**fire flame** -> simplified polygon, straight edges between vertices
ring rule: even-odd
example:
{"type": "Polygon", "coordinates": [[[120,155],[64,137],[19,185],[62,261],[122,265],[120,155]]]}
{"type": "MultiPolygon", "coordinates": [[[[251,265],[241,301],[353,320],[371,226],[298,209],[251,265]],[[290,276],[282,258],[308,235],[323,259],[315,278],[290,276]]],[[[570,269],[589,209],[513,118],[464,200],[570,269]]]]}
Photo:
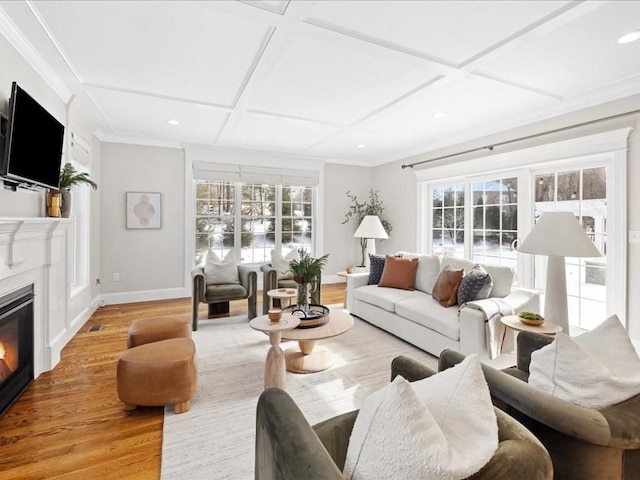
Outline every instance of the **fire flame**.
{"type": "Polygon", "coordinates": [[[0,342],[0,359],[4,359],[5,358],[6,350],[4,344],[0,342]]]}

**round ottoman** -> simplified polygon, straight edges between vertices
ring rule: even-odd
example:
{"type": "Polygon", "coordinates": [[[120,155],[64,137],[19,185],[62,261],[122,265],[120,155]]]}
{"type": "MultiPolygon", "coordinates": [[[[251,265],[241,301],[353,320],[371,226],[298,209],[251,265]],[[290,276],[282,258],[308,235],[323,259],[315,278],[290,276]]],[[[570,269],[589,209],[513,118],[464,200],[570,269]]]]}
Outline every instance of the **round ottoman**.
{"type": "Polygon", "coordinates": [[[175,413],[182,413],[188,411],[190,407],[190,401],[196,389],[197,375],[197,367],[195,353],[195,344],[191,338],[176,338],[146,344],[131,348],[121,353],[117,367],[117,390],[119,398],[124,403],[127,410],[132,410],[139,406],[154,406],[173,405],[175,413]]]}
{"type": "Polygon", "coordinates": [[[170,318],[148,318],[139,320],[132,323],[128,330],[127,343],[127,347],[130,348],[149,343],[174,338],[192,338],[192,330],[189,318],[184,319],[170,318]]]}

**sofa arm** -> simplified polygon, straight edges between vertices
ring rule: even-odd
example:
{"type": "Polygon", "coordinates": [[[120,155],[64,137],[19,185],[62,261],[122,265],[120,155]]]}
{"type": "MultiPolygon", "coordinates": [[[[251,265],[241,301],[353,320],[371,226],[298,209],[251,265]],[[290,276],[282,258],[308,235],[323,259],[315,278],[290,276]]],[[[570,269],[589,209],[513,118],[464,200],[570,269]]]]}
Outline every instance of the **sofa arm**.
{"type": "Polygon", "coordinates": [[[540,312],[540,296],[538,290],[527,289],[518,287],[513,289],[512,292],[503,299],[506,302],[511,306],[516,314],[523,311],[540,312]]]}
{"type": "Polygon", "coordinates": [[[271,264],[264,264],[259,267],[262,273],[262,283],[263,301],[262,299],[263,308],[262,312],[266,315],[269,309],[271,301],[267,293],[269,291],[273,289],[277,288],[277,273],[276,269],[271,266],[271,264]]]}
{"type": "Polygon", "coordinates": [[[290,396],[282,389],[272,388],[264,391],[258,401],[256,416],[255,471],[255,480],[269,480],[273,479],[290,480],[308,479],[329,480],[344,480],[343,475],[302,413],[290,396]]]}
{"type": "Polygon", "coordinates": [[[347,281],[346,294],[346,307],[350,312],[353,308],[353,294],[354,290],[360,287],[368,284],[369,274],[367,271],[362,273],[358,273],[348,274],[346,277],[347,281]]]}
{"type": "Polygon", "coordinates": [[[544,335],[533,332],[524,331],[518,333],[517,340],[517,369],[529,374],[529,368],[531,360],[531,354],[535,351],[551,343],[554,338],[548,335],[544,335]]]}
{"type": "Polygon", "coordinates": [[[239,279],[242,286],[246,289],[248,293],[248,298],[256,294],[257,288],[257,274],[253,268],[248,266],[242,265],[238,265],[238,271],[239,279]]]}
{"type": "Polygon", "coordinates": [[[205,287],[206,285],[204,275],[204,268],[200,267],[194,268],[191,273],[192,283],[192,294],[195,302],[205,302],[205,287]]]}

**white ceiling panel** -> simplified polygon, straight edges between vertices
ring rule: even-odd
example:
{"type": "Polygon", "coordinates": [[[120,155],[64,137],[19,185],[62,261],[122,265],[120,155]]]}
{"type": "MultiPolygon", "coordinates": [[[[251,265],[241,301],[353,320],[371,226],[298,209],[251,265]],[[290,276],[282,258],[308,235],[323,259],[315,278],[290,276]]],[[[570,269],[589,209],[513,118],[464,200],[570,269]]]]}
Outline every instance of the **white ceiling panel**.
{"type": "Polygon", "coordinates": [[[453,134],[460,130],[467,131],[476,127],[479,132],[484,133],[490,124],[503,124],[517,113],[543,106],[557,101],[546,96],[504,84],[498,85],[494,81],[474,75],[469,74],[446,83],[440,82],[430,86],[362,122],[360,126],[378,130],[439,140],[444,136],[453,134]],[[433,117],[437,114],[443,114],[438,118],[433,117]]]}
{"type": "Polygon", "coordinates": [[[241,90],[252,65],[266,38],[270,27],[215,11],[198,2],[92,2],[43,2],[36,2],[37,10],[76,72],[80,81],[181,98],[189,98],[224,105],[232,105],[241,90]]]}
{"type": "Polygon", "coordinates": [[[354,128],[343,132],[309,149],[306,153],[331,159],[342,160],[369,160],[373,158],[379,162],[388,161],[394,158],[402,158],[415,152],[416,148],[428,146],[424,139],[413,137],[398,135],[391,133],[372,131],[358,128],[354,128]],[[359,145],[364,146],[359,149],[359,145]]]}
{"type": "Polygon", "coordinates": [[[569,3],[565,1],[497,1],[489,2],[467,1],[396,1],[390,2],[357,0],[349,1],[319,2],[313,11],[309,21],[320,25],[366,36],[441,59],[447,63],[460,64],[525,28],[569,3]]]}
{"type": "Polygon", "coordinates": [[[411,66],[340,47],[305,37],[297,37],[281,61],[250,104],[250,109],[271,113],[344,125],[350,124],[382,106],[433,78],[437,74],[428,64],[421,70],[411,66]]]}
{"type": "Polygon", "coordinates": [[[279,151],[290,153],[302,153],[308,148],[338,133],[338,128],[329,125],[275,116],[251,113],[244,113],[224,145],[228,146],[260,150],[279,151]]]}
{"type": "Polygon", "coordinates": [[[228,113],[206,106],[115,91],[91,88],[88,92],[100,110],[108,119],[114,130],[114,134],[136,137],[140,139],[152,139],[191,143],[213,144],[217,136],[227,119],[228,113]],[[174,119],[179,121],[179,125],[171,125],[167,122],[174,119]]]}
{"type": "Polygon", "coordinates": [[[272,0],[212,1],[0,1],[0,47],[13,46],[28,62],[5,62],[0,68],[19,69],[3,76],[29,83],[34,77],[32,67],[66,103],[74,95],[70,117],[88,119],[87,131],[93,128],[107,140],[155,144],[196,144],[326,157],[327,161],[375,165],[571,112],[602,103],[640,94],[640,41],[618,46],[618,36],[640,28],[640,1],[465,1],[413,0],[302,1],[272,0]],[[177,127],[166,124],[172,117],[182,122],[177,127]]]}
{"type": "Polygon", "coordinates": [[[517,48],[497,56],[482,66],[482,70],[494,76],[568,97],[574,95],[634,76],[640,80],[640,41],[620,46],[616,40],[624,34],[640,28],[640,1],[602,2],[598,9],[592,9],[588,3],[584,5],[586,14],[568,23],[560,23],[557,28],[551,28],[543,34],[533,36],[517,48]]]}

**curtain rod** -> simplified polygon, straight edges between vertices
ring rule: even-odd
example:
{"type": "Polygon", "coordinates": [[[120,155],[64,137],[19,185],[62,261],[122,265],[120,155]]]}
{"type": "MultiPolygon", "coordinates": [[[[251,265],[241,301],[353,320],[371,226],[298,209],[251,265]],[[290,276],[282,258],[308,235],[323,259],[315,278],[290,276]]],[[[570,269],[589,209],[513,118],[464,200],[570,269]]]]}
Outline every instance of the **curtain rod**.
{"type": "Polygon", "coordinates": [[[419,161],[409,164],[402,164],[401,169],[413,168],[414,166],[458,156],[479,151],[486,150],[493,151],[494,148],[512,143],[535,138],[572,129],[591,125],[623,117],[640,113],[640,109],[635,110],[606,117],[585,122],[538,133],[484,146],[463,151],[426,160],[419,161]]]}

